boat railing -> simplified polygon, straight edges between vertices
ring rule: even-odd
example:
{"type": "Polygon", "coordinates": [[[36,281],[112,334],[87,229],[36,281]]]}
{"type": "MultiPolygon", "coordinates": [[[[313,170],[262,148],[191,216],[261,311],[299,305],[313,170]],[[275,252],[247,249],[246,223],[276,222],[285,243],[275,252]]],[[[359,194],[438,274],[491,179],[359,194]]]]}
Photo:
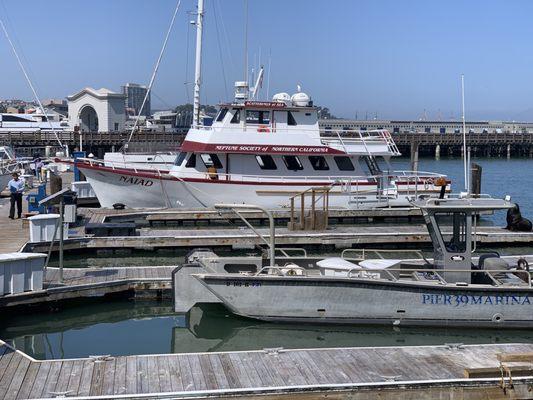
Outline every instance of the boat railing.
{"type": "Polygon", "coordinates": [[[485,275],[492,281],[495,286],[499,286],[522,287],[514,283],[503,282],[497,275],[503,275],[512,274],[526,283],[528,287],[532,288],[532,277],[530,271],[519,269],[496,269],[494,270],[474,269],[426,268],[428,267],[416,268],[398,268],[394,267],[370,269],[358,266],[348,270],[348,277],[354,279],[360,278],[371,279],[384,279],[396,282],[401,280],[406,281],[406,273],[412,280],[426,282],[438,281],[441,284],[449,284],[453,283],[457,286],[469,286],[468,282],[448,282],[445,278],[445,274],[452,273],[477,274],[485,275]],[[384,273],[385,277],[381,274],[384,273]]]}
{"type": "Polygon", "coordinates": [[[369,131],[349,130],[320,130],[321,143],[328,146],[343,149],[347,154],[350,146],[363,146],[365,151],[368,155],[372,155],[371,146],[377,144],[387,146],[387,151],[392,155],[399,156],[401,154],[388,130],[373,130],[369,131]]]}
{"type": "MultiPolygon", "coordinates": [[[[344,249],[341,254],[341,258],[352,261],[357,261],[364,260],[369,258],[369,256],[374,256],[380,259],[390,259],[389,255],[393,256],[397,254],[403,254],[401,255],[410,254],[415,255],[417,260],[426,260],[422,252],[422,251],[414,249],[364,249],[344,249]]],[[[402,257],[403,260],[407,257],[402,257]]]]}
{"type": "Polygon", "coordinates": [[[441,177],[446,179],[447,175],[439,173],[432,172],[426,171],[401,170],[395,170],[390,173],[390,174],[395,176],[399,178],[404,177],[426,177],[439,178],[441,177]]]}
{"type": "MultiPolygon", "coordinates": [[[[495,287],[510,287],[514,288],[525,287],[515,282],[503,282],[498,276],[499,274],[503,275],[512,274],[526,284],[528,288],[532,288],[532,280],[531,273],[525,270],[509,269],[485,270],[463,269],[433,269],[424,267],[420,268],[398,268],[390,267],[386,268],[372,269],[357,266],[347,271],[347,275],[348,279],[383,280],[396,282],[403,281],[413,281],[431,283],[442,285],[454,284],[459,287],[467,287],[473,285],[466,282],[450,282],[446,280],[445,274],[450,273],[479,274],[486,275],[495,287]]],[[[253,275],[257,276],[267,274],[281,276],[297,277],[308,276],[307,269],[293,264],[287,264],[282,266],[278,265],[272,265],[263,267],[253,275]]],[[[340,277],[333,275],[332,278],[340,277]]]]}
{"type": "Polygon", "coordinates": [[[277,247],[276,246],[275,251],[281,253],[282,256],[286,258],[306,258],[308,257],[306,249],[302,248],[283,248],[277,247]],[[291,255],[291,253],[296,253],[296,255],[291,255]]]}
{"type": "Polygon", "coordinates": [[[169,170],[163,170],[155,166],[146,165],[141,168],[136,167],[135,163],[131,163],[118,161],[111,161],[98,159],[88,158],[77,158],[76,161],[84,162],[92,166],[99,166],[108,167],[114,170],[120,169],[124,169],[131,170],[136,173],[149,171],[150,172],[156,172],[160,176],[169,174],[169,170]]]}
{"type": "Polygon", "coordinates": [[[346,151],[351,146],[364,146],[365,152],[371,154],[372,145],[383,145],[387,147],[387,152],[395,156],[401,155],[389,131],[385,129],[364,130],[348,129],[336,129],[320,128],[315,125],[311,128],[304,128],[301,126],[283,126],[256,124],[244,124],[246,125],[228,126],[197,126],[193,130],[228,133],[259,132],[262,134],[269,133],[293,134],[291,133],[307,134],[317,140],[320,140],[321,144],[346,151]]]}
{"type": "Polygon", "coordinates": [[[327,229],[329,218],[329,193],[334,185],[328,185],[330,186],[316,187],[311,187],[293,196],[289,197],[290,205],[290,213],[289,230],[295,230],[297,229],[302,230],[308,229],[315,230],[323,230],[327,229]],[[297,224],[295,214],[295,203],[298,198],[299,200],[299,220],[297,224]],[[310,211],[308,218],[306,214],[306,197],[310,196],[310,203],[309,205],[310,211]],[[322,201],[322,206],[317,206],[320,201],[322,201]]]}

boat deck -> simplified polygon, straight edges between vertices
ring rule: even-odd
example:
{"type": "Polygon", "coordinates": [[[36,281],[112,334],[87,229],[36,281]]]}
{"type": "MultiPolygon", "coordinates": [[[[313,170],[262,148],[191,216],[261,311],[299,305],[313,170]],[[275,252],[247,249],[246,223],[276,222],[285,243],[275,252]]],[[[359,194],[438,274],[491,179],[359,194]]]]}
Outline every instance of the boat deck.
{"type": "Polygon", "coordinates": [[[484,398],[505,398],[527,394],[527,383],[531,384],[532,378],[513,378],[514,388],[504,391],[499,385],[498,375],[487,377],[488,370],[499,372],[498,353],[532,353],[533,344],[504,344],[492,345],[342,348],[293,350],[273,349],[237,352],[118,356],[109,356],[74,359],[38,361],[0,341],[0,399],[52,398],[61,396],[90,398],[111,396],[157,398],[216,397],[274,395],[278,398],[300,396],[315,398],[331,395],[335,398],[367,399],[410,398],[437,398],[444,393],[457,398],[466,398],[474,394],[484,398]],[[466,372],[482,368],[485,373],[485,378],[465,378],[466,372]]]}

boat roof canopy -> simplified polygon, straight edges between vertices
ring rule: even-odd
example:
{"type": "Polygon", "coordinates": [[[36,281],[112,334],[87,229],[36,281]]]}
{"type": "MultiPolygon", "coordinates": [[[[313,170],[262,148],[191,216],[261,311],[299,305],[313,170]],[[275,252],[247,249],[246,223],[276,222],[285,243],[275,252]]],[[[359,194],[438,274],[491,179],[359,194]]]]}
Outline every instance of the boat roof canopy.
{"type": "Polygon", "coordinates": [[[495,210],[501,210],[513,208],[515,204],[507,200],[492,198],[486,198],[467,197],[463,198],[448,198],[442,199],[434,198],[430,198],[413,202],[413,206],[417,207],[425,211],[430,211],[434,212],[438,211],[449,212],[464,211],[477,212],[495,210]]]}

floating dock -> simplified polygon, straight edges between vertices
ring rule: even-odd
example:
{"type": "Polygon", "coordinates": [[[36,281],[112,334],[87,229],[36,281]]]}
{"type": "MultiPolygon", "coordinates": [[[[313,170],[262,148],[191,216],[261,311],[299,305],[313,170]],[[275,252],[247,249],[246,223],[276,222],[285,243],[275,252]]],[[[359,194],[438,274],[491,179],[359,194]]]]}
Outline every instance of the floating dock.
{"type": "Polygon", "coordinates": [[[64,276],[63,283],[59,283],[59,268],[46,268],[43,290],[26,292],[10,295],[0,296],[0,310],[25,305],[31,305],[68,300],[72,299],[101,297],[130,291],[135,292],[151,292],[154,297],[162,296],[163,291],[171,291],[171,272],[176,267],[168,266],[145,266],[141,267],[107,268],[65,268],[63,272],[64,276]]]}
{"type": "MultiPolygon", "coordinates": [[[[249,228],[211,228],[205,229],[166,229],[144,228],[138,229],[138,236],[86,236],[65,240],[65,250],[88,251],[96,249],[112,252],[123,252],[128,249],[135,250],[179,249],[188,250],[201,247],[241,249],[252,249],[265,243],[249,228]]],[[[361,248],[376,246],[401,248],[430,246],[431,242],[427,229],[421,225],[391,225],[377,226],[340,226],[324,231],[290,231],[286,228],[276,228],[276,245],[284,247],[293,247],[314,248],[328,246],[332,249],[361,248]]],[[[530,245],[533,241],[533,232],[513,232],[497,227],[479,227],[477,233],[477,241],[480,245],[496,247],[515,245],[530,245]]],[[[48,252],[49,242],[42,243],[27,243],[22,250],[33,252],[48,252]]],[[[256,228],[267,241],[269,237],[268,228],[256,228]]],[[[452,232],[443,231],[445,235],[452,232]]]]}
{"type": "MultiPolygon", "coordinates": [[[[98,223],[126,221],[144,219],[148,225],[153,226],[162,225],[211,224],[223,222],[230,223],[240,222],[240,218],[233,212],[217,210],[211,208],[203,209],[130,209],[120,210],[100,208],[80,210],[90,223],[98,223]]],[[[330,208],[327,213],[331,222],[349,222],[383,220],[387,219],[402,220],[416,218],[421,219],[422,215],[418,208],[410,207],[400,208],[380,208],[361,210],[338,209],[330,208]]],[[[261,212],[246,210],[239,210],[240,214],[250,220],[268,224],[268,217],[261,212]]],[[[286,222],[290,219],[291,213],[289,209],[272,210],[273,219],[277,221],[286,222]]]]}
{"type": "Polygon", "coordinates": [[[90,399],[101,398],[214,398],[265,396],[278,399],[295,398],[315,399],[328,397],[344,399],[451,398],[457,399],[476,398],[530,398],[533,376],[522,376],[531,370],[531,363],[516,370],[511,384],[508,378],[501,381],[499,354],[516,354],[527,360],[533,350],[533,344],[464,345],[400,347],[372,347],[286,350],[282,349],[267,349],[256,351],[123,356],[105,356],[75,359],[38,361],[0,341],[0,399],[56,398],[61,397],[90,399]]]}

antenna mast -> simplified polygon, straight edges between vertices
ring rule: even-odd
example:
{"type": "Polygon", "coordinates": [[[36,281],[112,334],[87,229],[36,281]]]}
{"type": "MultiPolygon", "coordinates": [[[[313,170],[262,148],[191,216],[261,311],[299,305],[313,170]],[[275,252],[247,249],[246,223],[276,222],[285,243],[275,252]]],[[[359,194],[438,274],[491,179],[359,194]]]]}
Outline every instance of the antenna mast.
{"type": "Polygon", "coordinates": [[[245,82],[248,82],[248,0],[245,0],[244,5],[244,17],[245,19],[244,24],[245,22],[244,31],[244,78],[245,82]]]}
{"type": "Polygon", "coordinates": [[[461,83],[462,105],[462,114],[463,136],[463,149],[464,171],[464,177],[465,191],[469,194],[468,173],[468,167],[466,139],[466,131],[465,112],[465,108],[464,77],[464,73],[461,76],[461,83]]]}
{"type": "Polygon", "coordinates": [[[203,20],[204,10],[204,0],[198,0],[198,5],[196,26],[197,30],[196,35],[196,47],[195,70],[194,95],[193,100],[193,127],[200,125],[200,96],[201,74],[201,63],[202,41],[203,20]]]}

